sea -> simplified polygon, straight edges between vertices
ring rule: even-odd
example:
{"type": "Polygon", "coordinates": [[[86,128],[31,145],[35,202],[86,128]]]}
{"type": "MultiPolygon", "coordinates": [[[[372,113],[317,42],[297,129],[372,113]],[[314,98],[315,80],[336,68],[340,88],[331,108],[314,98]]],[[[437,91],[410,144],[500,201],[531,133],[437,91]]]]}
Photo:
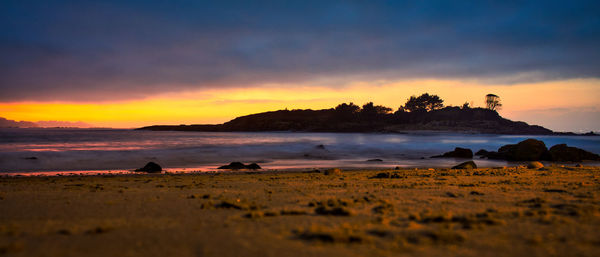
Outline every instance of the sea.
{"type": "MultiPolygon", "coordinates": [[[[123,129],[81,129],[1,128],[0,133],[0,175],[39,175],[129,173],[151,161],[159,164],[168,172],[220,172],[217,167],[236,161],[246,163],[257,163],[265,170],[306,170],[330,168],[357,169],[368,168],[383,169],[392,168],[449,167],[466,160],[450,158],[428,158],[460,147],[472,149],[474,153],[480,149],[496,150],[501,146],[515,143],[530,138],[541,140],[549,147],[563,143],[600,154],[600,136],[541,136],[450,133],[446,132],[368,133],[310,133],[288,132],[196,132],[146,131],[123,129]]],[[[522,163],[473,158],[479,167],[514,166],[522,163]]]]}

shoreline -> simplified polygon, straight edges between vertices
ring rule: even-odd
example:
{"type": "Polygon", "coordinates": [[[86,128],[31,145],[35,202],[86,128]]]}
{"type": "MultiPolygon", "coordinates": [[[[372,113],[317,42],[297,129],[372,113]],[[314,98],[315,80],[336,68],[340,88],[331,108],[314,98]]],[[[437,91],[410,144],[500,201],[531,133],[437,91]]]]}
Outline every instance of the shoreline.
{"type": "MultiPolygon", "coordinates": [[[[217,169],[218,165],[208,165],[192,167],[185,167],[165,168],[159,174],[196,174],[219,173],[260,173],[295,172],[310,172],[316,170],[321,170],[337,168],[346,171],[369,170],[450,170],[452,166],[428,165],[400,165],[385,164],[377,166],[372,165],[356,166],[315,166],[305,165],[297,167],[272,167],[255,170],[251,170],[243,169],[239,170],[217,169]]],[[[133,169],[107,169],[105,170],[63,170],[41,171],[16,171],[0,172],[0,177],[19,177],[40,176],[44,177],[63,176],[79,176],[112,175],[123,175],[146,174],[146,172],[136,171],[133,169]]],[[[552,167],[573,167],[579,164],[590,167],[595,167],[600,166],[600,162],[594,161],[572,162],[555,162],[541,161],[544,165],[552,167]]],[[[494,161],[503,165],[483,165],[478,164],[478,168],[500,168],[523,167],[527,165],[528,161],[516,161],[512,162],[500,161],[494,161]]],[[[473,159],[450,159],[458,164],[465,161],[472,160],[476,162],[483,160],[473,159]]]]}

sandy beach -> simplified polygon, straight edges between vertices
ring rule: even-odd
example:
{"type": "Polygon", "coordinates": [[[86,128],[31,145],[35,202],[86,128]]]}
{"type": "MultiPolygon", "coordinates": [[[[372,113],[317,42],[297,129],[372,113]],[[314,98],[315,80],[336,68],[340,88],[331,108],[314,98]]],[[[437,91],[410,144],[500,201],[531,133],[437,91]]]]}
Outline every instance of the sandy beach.
{"type": "Polygon", "coordinates": [[[354,171],[329,170],[298,172],[183,174],[155,174],[45,177],[0,177],[0,254],[8,256],[598,256],[600,252],[600,203],[599,189],[600,167],[551,167],[528,169],[524,167],[492,168],[468,170],[434,169],[369,170],[354,171]]]}

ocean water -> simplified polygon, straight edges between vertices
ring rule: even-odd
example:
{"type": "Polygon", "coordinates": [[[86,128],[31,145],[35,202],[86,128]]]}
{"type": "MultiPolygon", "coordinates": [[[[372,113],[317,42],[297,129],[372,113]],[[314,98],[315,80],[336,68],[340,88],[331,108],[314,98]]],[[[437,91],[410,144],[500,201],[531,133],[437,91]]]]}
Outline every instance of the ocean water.
{"type": "MultiPolygon", "coordinates": [[[[564,143],[596,153],[600,153],[600,137],[566,136],[524,136],[430,132],[420,132],[400,134],[354,133],[307,133],[285,132],[236,133],[143,131],[108,129],[0,129],[0,173],[10,174],[19,173],[70,171],[84,172],[89,171],[115,171],[126,172],[143,166],[149,161],[157,162],[169,171],[213,171],[219,166],[234,161],[259,163],[264,169],[301,169],[335,167],[348,168],[358,168],[371,167],[377,168],[410,167],[447,167],[465,161],[458,159],[429,159],[428,157],[452,150],[456,147],[465,147],[476,151],[480,149],[496,150],[502,145],[516,143],[528,138],[534,138],[544,141],[548,147],[560,143],[564,143]],[[381,159],[381,162],[369,162],[368,159],[381,159]]],[[[501,161],[480,160],[475,157],[478,166],[507,166],[520,164],[501,161]]]]}

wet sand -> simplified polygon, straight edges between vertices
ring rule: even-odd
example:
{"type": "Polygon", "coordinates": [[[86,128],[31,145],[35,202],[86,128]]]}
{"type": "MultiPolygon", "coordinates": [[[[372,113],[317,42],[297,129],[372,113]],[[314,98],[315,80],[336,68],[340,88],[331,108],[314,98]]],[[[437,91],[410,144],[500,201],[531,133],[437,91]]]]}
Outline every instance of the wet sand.
{"type": "Polygon", "coordinates": [[[47,177],[0,177],[0,255],[11,256],[600,256],[600,167],[547,167],[539,170],[512,167],[469,170],[425,169],[380,170],[321,172],[222,173],[214,174],[155,174],[47,177]]]}

